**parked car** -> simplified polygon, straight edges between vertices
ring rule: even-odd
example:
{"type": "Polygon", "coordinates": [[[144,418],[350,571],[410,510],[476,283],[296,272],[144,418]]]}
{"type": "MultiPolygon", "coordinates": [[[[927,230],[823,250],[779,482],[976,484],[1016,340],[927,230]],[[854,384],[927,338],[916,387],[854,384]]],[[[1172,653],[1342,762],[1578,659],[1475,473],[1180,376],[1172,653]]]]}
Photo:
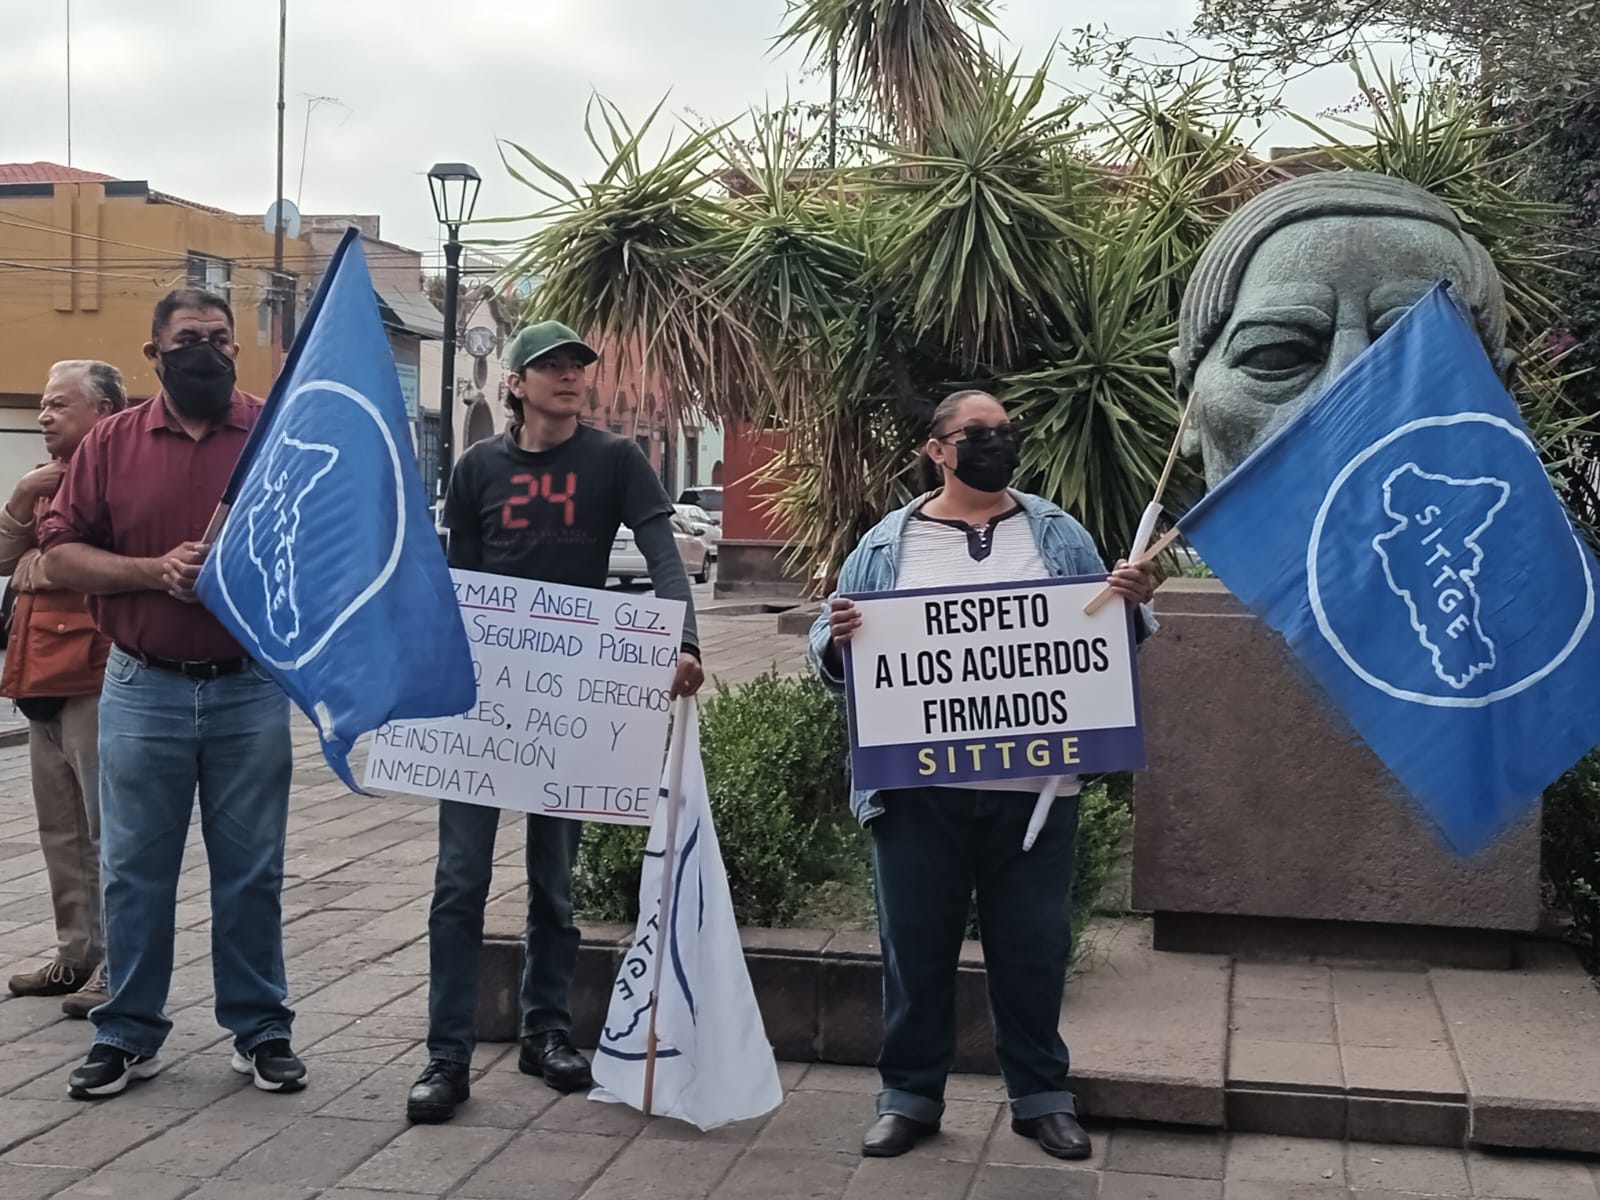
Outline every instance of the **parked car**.
{"type": "Polygon", "coordinates": [[[720,528],[722,524],[723,504],[723,488],[719,486],[695,486],[684,490],[677,499],[680,505],[694,505],[704,510],[714,524],[720,528]]]}
{"type": "MultiPolygon", "coordinates": [[[[712,559],[711,549],[706,540],[695,533],[688,522],[674,513],[672,520],[674,538],[686,571],[696,583],[705,583],[709,581],[712,559]]],[[[623,526],[619,531],[612,547],[608,570],[609,576],[617,579],[622,586],[627,587],[637,580],[647,580],[649,576],[648,566],[642,553],[638,548],[631,530],[623,526]]]]}
{"type": "Polygon", "coordinates": [[[720,523],[698,505],[680,503],[674,506],[678,515],[688,523],[693,533],[707,541],[712,560],[716,562],[718,545],[720,538],[720,523]]]}

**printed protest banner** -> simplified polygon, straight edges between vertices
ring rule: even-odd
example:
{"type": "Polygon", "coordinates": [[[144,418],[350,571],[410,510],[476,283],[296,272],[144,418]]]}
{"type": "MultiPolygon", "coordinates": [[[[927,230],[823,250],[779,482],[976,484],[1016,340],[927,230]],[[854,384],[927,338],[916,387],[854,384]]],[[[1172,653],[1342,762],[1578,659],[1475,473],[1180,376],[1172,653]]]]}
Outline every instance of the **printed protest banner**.
{"type": "Polygon", "coordinates": [[[1082,610],[1105,583],[1099,577],[995,585],[963,589],[922,589],[849,596],[860,607],[861,625],[845,652],[853,782],[856,788],[898,788],[1138,769],[1145,765],[1130,611],[1121,602],[1089,615],[1082,610]]]}
{"type": "Polygon", "coordinates": [[[455,595],[471,651],[478,692],[476,705],[461,717],[387,724],[373,735],[365,780],[368,787],[566,818],[642,825],[650,822],[661,771],[685,607],[680,601],[585,589],[453,569],[455,595]]]}

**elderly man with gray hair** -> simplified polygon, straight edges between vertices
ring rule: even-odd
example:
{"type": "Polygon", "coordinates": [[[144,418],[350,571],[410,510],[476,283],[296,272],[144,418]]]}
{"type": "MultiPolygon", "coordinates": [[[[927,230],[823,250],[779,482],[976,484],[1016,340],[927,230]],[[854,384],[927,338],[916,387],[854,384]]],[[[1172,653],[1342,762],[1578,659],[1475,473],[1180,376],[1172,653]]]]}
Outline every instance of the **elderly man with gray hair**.
{"type": "Polygon", "coordinates": [[[118,369],[98,361],[66,361],[52,366],[43,392],[38,419],[49,461],[25,474],[0,510],[0,574],[10,574],[16,597],[0,689],[28,717],[32,785],[58,940],[55,959],[41,968],[11,977],[9,987],[14,996],[65,997],[63,1011],[80,1019],[107,999],[99,873],[98,704],[110,643],[95,627],[82,594],[54,586],[47,573],[36,541],[37,520],[48,508],[65,472],[67,461],[96,421],[123,409],[127,400],[118,369]]]}

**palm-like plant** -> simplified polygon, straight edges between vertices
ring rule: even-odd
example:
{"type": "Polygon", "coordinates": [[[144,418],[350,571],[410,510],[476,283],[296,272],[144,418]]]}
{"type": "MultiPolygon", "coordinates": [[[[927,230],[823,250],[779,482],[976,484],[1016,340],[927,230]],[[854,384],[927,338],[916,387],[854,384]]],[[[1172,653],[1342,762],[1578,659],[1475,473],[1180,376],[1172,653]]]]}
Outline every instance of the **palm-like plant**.
{"type": "Polygon", "coordinates": [[[889,166],[875,173],[870,187],[893,219],[885,224],[883,270],[886,287],[904,299],[914,335],[938,335],[951,358],[969,373],[1011,368],[1054,324],[1053,291],[1085,241],[1085,230],[1072,219],[1076,204],[1089,190],[1084,169],[1074,178],[1060,168],[1076,161],[1063,153],[1076,136],[1070,126],[1071,107],[1039,111],[1046,87],[1045,67],[1018,84],[1012,72],[984,70],[973,95],[952,104],[922,152],[891,146],[889,166]]]}
{"type": "Polygon", "coordinates": [[[984,53],[974,30],[994,29],[991,0],[791,0],[788,25],[777,37],[778,46],[801,45],[812,64],[838,63],[852,89],[871,102],[895,138],[917,146],[941,126],[951,102],[970,96],[984,53]]]}
{"type": "Polygon", "coordinates": [[[720,306],[712,282],[722,270],[712,251],[726,224],[722,211],[705,190],[714,130],[692,133],[653,162],[645,162],[640,147],[661,114],[660,104],[635,130],[612,104],[598,99],[590,104],[584,130],[606,165],[596,180],[578,186],[519,145],[506,143],[521,167],[502,151],[509,173],[551,203],[528,218],[543,223],[506,270],[509,276],[542,275],[538,301],[541,311],[611,343],[626,363],[637,356],[647,376],[660,382],[673,411],[695,406],[708,390],[725,397],[744,395],[752,365],[761,363],[753,333],[737,315],[720,306]]]}
{"type": "MultiPolygon", "coordinates": [[[[678,402],[784,432],[786,446],[764,474],[765,503],[780,519],[805,577],[826,583],[868,526],[919,487],[914,464],[933,404],[956,388],[987,387],[1009,403],[1024,431],[1022,483],[1072,510],[1110,556],[1125,552],[1165,459],[1179,416],[1167,363],[1179,300],[1197,255],[1219,223],[1280,173],[1248,154],[1237,121],[1202,83],[1122,92],[1099,124],[1074,126],[1077,99],[1046,103],[1046,69],[1020,76],[987,60],[960,22],[988,19],[978,0],[807,0],[784,36],[843,53],[892,136],[866,166],[839,173],[813,170],[814,149],[776,117],[757,116],[755,137],[731,144],[720,129],[691,135],[649,163],[639,150],[660,109],[635,130],[610,106],[597,102],[587,125],[606,166],[594,182],[577,186],[514,146],[511,155],[533,169],[519,176],[549,202],[513,270],[546,277],[538,308],[624,346],[635,343],[678,402]],[[955,92],[912,77],[938,61],[965,81],[955,92]]],[[[1404,175],[1444,196],[1496,256],[1512,290],[1529,417],[1553,464],[1565,459],[1575,429],[1559,404],[1561,376],[1539,339],[1549,308],[1538,282],[1550,259],[1545,210],[1523,199],[1512,163],[1494,159],[1478,113],[1448,92],[1407,99],[1385,89],[1372,142],[1355,147],[1329,139],[1336,163],[1404,175]]],[[[1199,487],[1186,463],[1173,479],[1174,501],[1199,487]]]]}

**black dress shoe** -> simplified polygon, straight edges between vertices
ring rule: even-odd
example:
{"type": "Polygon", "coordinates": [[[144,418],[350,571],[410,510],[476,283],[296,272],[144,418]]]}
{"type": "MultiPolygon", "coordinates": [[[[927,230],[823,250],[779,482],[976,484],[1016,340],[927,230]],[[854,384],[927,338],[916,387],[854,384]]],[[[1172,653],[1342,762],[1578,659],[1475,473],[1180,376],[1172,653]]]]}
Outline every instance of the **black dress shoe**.
{"type": "Polygon", "coordinates": [[[553,1031],[548,1033],[524,1036],[521,1040],[518,1066],[523,1073],[543,1078],[547,1085],[560,1092],[569,1093],[592,1088],[593,1081],[589,1062],[574,1046],[568,1033],[564,1031],[553,1031]]]}
{"type": "Polygon", "coordinates": [[[1050,1113],[1036,1118],[1013,1118],[1012,1130],[1021,1136],[1035,1140],[1046,1153],[1057,1158],[1075,1160],[1089,1158],[1092,1152],[1090,1137],[1071,1113],[1050,1113]]]}
{"type": "Polygon", "coordinates": [[[890,1113],[880,1116],[864,1135],[862,1152],[864,1157],[896,1157],[904,1154],[922,1140],[938,1132],[938,1123],[928,1124],[897,1114],[890,1113]]]}
{"type": "Polygon", "coordinates": [[[407,1118],[410,1122],[431,1124],[447,1122],[452,1118],[458,1105],[470,1097],[470,1073],[467,1065],[440,1059],[430,1061],[422,1074],[410,1090],[407,1103],[407,1118]]]}

